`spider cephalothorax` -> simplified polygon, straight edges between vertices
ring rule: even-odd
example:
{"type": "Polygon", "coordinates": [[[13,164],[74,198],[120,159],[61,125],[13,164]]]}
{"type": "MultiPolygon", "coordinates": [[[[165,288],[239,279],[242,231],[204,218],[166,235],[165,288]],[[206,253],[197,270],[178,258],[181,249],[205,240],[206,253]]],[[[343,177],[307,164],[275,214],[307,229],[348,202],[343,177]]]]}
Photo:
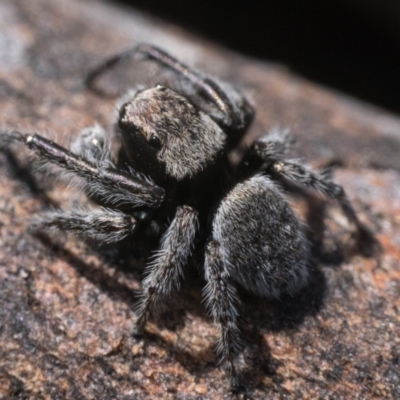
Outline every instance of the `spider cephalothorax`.
{"type": "Polygon", "coordinates": [[[203,112],[181,95],[162,85],[158,84],[153,88],[132,92],[132,98],[121,107],[118,124],[124,145],[125,151],[132,165],[156,179],[159,174],[155,169],[167,176],[177,180],[181,180],[195,176],[213,162],[224,147],[226,140],[226,134],[209,115],[203,112]]]}
{"type": "Polygon", "coordinates": [[[161,50],[149,45],[140,45],[111,59],[88,76],[87,83],[92,89],[97,76],[126,57],[137,56],[153,60],[176,73],[191,85],[194,95],[184,95],[163,85],[133,90],[123,100],[116,125],[122,143],[117,161],[112,159],[109,149],[110,136],[98,126],[84,130],[69,151],[36,134],[24,134],[14,131],[2,131],[2,144],[20,142],[35,152],[42,159],[58,166],[79,178],[88,196],[103,207],[52,212],[43,215],[33,223],[36,229],[61,229],[101,243],[117,242],[131,235],[133,241],[138,231],[158,237],[158,247],[147,267],[134,333],[141,333],[148,317],[164,297],[179,288],[179,281],[193,251],[204,254],[202,266],[207,283],[204,292],[207,307],[219,329],[218,350],[233,387],[239,382],[235,358],[240,347],[240,337],[238,325],[239,305],[236,284],[260,296],[276,298],[285,293],[295,293],[308,282],[309,246],[300,223],[274,178],[279,177],[317,191],[328,197],[338,200],[347,217],[360,229],[360,223],[342,188],[333,182],[325,175],[314,172],[296,163],[283,160],[291,139],[286,131],[274,131],[255,141],[236,168],[229,163],[227,154],[245,133],[253,117],[253,110],[244,96],[225,83],[218,82],[191,69],[161,50]],[[203,102],[196,101],[201,95],[203,102]]]}

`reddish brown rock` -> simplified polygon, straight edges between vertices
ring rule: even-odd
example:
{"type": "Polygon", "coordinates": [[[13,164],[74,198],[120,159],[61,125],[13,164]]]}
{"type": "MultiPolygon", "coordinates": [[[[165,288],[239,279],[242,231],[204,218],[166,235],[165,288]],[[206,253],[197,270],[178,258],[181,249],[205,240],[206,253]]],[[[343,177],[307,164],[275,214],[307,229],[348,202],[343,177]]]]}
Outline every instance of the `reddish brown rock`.
{"type": "MultiPolygon", "coordinates": [[[[272,398],[400,398],[400,119],[345,96],[307,82],[278,66],[244,58],[187,34],[176,27],[163,24],[138,13],[117,9],[96,1],[4,0],[0,4],[0,124],[5,127],[38,132],[67,145],[80,129],[97,121],[108,127],[112,125],[115,102],[85,90],[82,80],[86,72],[104,58],[139,41],[157,44],[185,61],[242,87],[257,108],[257,119],[245,140],[250,140],[273,126],[290,127],[297,137],[296,157],[305,157],[313,166],[335,161],[341,165],[335,179],[346,188],[362,220],[371,228],[382,247],[382,255],[366,257],[354,248],[347,222],[334,204],[328,204],[326,229],[320,230],[320,255],[316,258],[310,286],[296,298],[274,303],[242,293],[244,338],[248,344],[244,353],[245,375],[249,384],[247,391],[239,396],[257,399],[272,398]]],[[[60,183],[45,179],[39,174],[31,175],[25,152],[0,153],[0,398],[25,399],[212,399],[233,398],[222,370],[217,367],[213,349],[216,333],[201,304],[202,279],[195,273],[189,273],[179,294],[174,295],[163,315],[149,322],[144,342],[136,342],[130,334],[143,263],[123,249],[108,248],[100,250],[61,235],[33,237],[25,229],[31,216],[52,206],[64,206],[83,201],[82,195],[60,183]]],[[[103,81],[108,90],[113,82],[121,93],[127,86],[143,82],[149,84],[159,81],[158,70],[142,63],[132,63],[121,67],[103,81]]],[[[320,202],[315,200],[307,218],[317,227],[320,202]]],[[[295,198],[298,208],[304,210],[304,203],[295,198]]]]}

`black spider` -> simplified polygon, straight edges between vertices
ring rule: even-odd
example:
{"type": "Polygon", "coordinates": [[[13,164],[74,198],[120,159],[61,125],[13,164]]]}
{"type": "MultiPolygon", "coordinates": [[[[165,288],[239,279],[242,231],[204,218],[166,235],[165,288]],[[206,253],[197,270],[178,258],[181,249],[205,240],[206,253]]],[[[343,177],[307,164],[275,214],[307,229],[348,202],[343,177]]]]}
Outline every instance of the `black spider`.
{"type": "Polygon", "coordinates": [[[207,284],[204,290],[206,305],[219,329],[218,351],[234,388],[240,381],[235,359],[241,346],[238,324],[239,302],[235,286],[237,284],[258,295],[275,298],[284,293],[292,294],[302,288],[308,281],[309,246],[302,227],[274,178],[281,177],[338,200],[348,218],[359,228],[360,223],[342,187],[334,183],[325,175],[314,172],[296,163],[285,161],[284,157],[291,140],[287,132],[273,131],[253,143],[238,166],[232,167],[226,155],[239,141],[252,121],[254,112],[245,97],[225,83],[219,82],[195,71],[156,47],[142,44],[133,49],[117,55],[103,64],[89,75],[87,82],[92,89],[98,75],[127,57],[137,56],[153,60],[176,73],[193,87],[192,95],[184,95],[163,85],[137,89],[129,93],[120,107],[116,128],[121,140],[121,149],[116,163],[111,159],[108,133],[98,126],[85,130],[69,151],[37,134],[24,134],[14,131],[2,131],[2,143],[21,142],[41,158],[79,177],[89,197],[101,204],[103,208],[60,211],[45,214],[35,221],[36,229],[59,229],[104,243],[117,242],[130,235],[156,235],[159,239],[159,247],[147,267],[137,317],[135,333],[141,332],[149,316],[161,300],[179,288],[179,281],[193,251],[204,251],[204,273],[207,284]]]}

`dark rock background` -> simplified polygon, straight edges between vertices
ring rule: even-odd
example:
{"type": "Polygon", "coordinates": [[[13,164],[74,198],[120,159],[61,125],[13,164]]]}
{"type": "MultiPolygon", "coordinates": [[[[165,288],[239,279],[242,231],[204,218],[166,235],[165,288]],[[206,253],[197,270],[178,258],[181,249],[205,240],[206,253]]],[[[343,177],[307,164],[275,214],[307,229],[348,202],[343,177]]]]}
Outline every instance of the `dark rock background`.
{"type": "MultiPolygon", "coordinates": [[[[86,90],[82,82],[86,72],[106,57],[139,41],[157,44],[188,63],[240,86],[252,100],[257,111],[256,120],[246,138],[246,142],[275,126],[290,127],[298,140],[293,155],[317,167],[331,163],[337,166],[334,178],[345,187],[361,219],[373,232],[382,250],[373,252],[371,242],[360,248],[355,245],[352,230],[335,203],[323,204],[320,199],[293,192],[292,200],[299,212],[312,228],[315,247],[310,286],[296,297],[273,302],[242,293],[244,338],[247,344],[243,357],[247,390],[237,395],[230,393],[224,374],[217,366],[213,348],[216,333],[201,303],[202,277],[195,271],[188,271],[181,293],[173,295],[163,314],[148,323],[144,342],[135,342],[130,333],[144,260],[130,251],[129,245],[99,249],[62,235],[32,236],[26,230],[30,217],[51,207],[64,207],[86,201],[79,192],[38,172],[34,173],[26,151],[18,150],[0,152],[0,399],[124,399],[321,398],[380,398],[395,399],[400,397],[400,262],[400,119],[384,111],[296,76],[280,65],[244,57],[191,34],[174,25],[163,23],[142,13],[93,0],[3,0],[0,4],[0,125],[5,128],[39,132],[66,146],[82,128],[97,121],[110,129],[115,115],[115,102],[86,90]]],[[[152,84],[164,79],[156,67],[136,62],[123,65],[103,79],[104,88],[121,92],[134,83],[152,84]]]]}

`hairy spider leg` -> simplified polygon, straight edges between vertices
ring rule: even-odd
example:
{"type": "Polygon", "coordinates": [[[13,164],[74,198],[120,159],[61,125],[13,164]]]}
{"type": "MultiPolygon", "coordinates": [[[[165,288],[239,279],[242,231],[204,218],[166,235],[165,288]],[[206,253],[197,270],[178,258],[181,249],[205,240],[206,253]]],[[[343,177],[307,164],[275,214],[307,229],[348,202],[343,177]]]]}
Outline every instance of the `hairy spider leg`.
{"type": "MultiPolygon", "coordinates": [[[[40,158],[73,173],[82,179],[87,193],[104,199],[108,204],[117,205],[125,204],[134,208],[138,206],[158,207],[163,200],[164,190],[149,181],[141,180],[118,171],[112,167],[112,163],[101,157],[105,153],[100,140],[102,133],[97,127],[95,131],[87,131],[86,142],[81,137],[78,148],[86,155],[86,159],[69,151],[37,134],[23,134],[17,131],[2,131],[0,143],[5,146],[19,141],[36,153],[40,158]]],[[[110,243],[120,241],[133,232],[137,225],[137,220],[132,216],[119,211],[106,208],[96,209],[75,208],[71,210],[49,212],[41,214],[34,219],[30,227],[31,230],[55,229],[75,234],[81,237],[101,243],[110,243]]]]}
{"type": "Polygon", "coordinates": [[[205,256],[205,275],[207,284],[203,292],[206,306],[218,328],[219,335],[216,349],[225,370],[229,378],[231,387],[234,389],[239,386],[240,377],[235,364],[236,355],[240,350],[242,346],[242,342],[238,325],[238,311],[239,301],[235,286],[231,282],[229,274],[223,261],[220,248],[220,244],[216,241],[210,241],[207,246],[205,256]]]}
{"type": "Polygon", "coordinates": [[[129,235],[133,233],[137,225],[137,221],[134,217],[119,211],[104,208],[100,209],[90,208],[79,208],[77,209],[42,213],[33,219],[30,226],[30,231],[57,230],[74,234],[79,237],[101,244],[105,244],[114,243],[122,240],[129,235]]]}
{"type": "Polygon", "coordinates": [[[149,316],[154,311],[161,300],[169,295],[174,290],[179,290],[180,278],[183,274],[183,269],[187,262],[192,250],[196,233],[198,230],[198,215],[197,211],[190,207],[186,206],[178,207],[175,217],[162,238],[160,248],[154,255],[154,259],[147,265],[145,273],[147,275],[142,283],[142,293],[139,307],[137,311],[138,316],[134,330],[134,335],[140,335],[149,316]]]}
{"type": "Polygon", "coordinates": [[[274,130],[265,136],[253,142],[245,155],[238,168],[238,175],[246,177],[262,170],[264,170],[271,174],[279,177],[283,177],[292,182],[306,188],[311,189],[327,197],[338,201],[346,217],[360,229],[366,229],[359,220],[355,211],[342,186],[335,183],[330,179],[330,175],[327,171],[319,173],[313,171],[306,167],[294,162],[288,162],[283,159],[293,141],[288,130],[274,130]]]}
{"type": "Polygon", "coordinates": [[[274,128],[265,135],[253,142],[244,155],[236,170],[240,180],[243,180],[261,171],[263,167],[274,162],[274,161],[282,159],[286,154],[294,142],[294,139],[289,130],[285,129],[274,128]]]}
{"type": "Polygon", "coordinates": [[[101,167],[81,157],[76,155],[53,142],[37,134],[25,134],[15,131],[10,132],[6,131],[1,131],[2,141],[10,142],[17,141],[22,143],[31,150],[35,152],[42,160],[47,161],[60,167],[65,170],[74,174],[84,181],[85,187],[89,193],[96,195],[108,202],[117,205],[129,205],[133,208],[143,206],[155,208],[159,206],[163,200],[165,193],[164,189],[147,180],[142,180],[136,177],[119,171],[112,167],[101,167]]]}
{"type": "Polygon", "coordinates": [[[248,169],[253,173],[262,167],[273,174],[287,179],[301,186],[312,189],[327,197],[338,201],[347,218],[359,228],[361,224],[342,186],[335,183],[330,179],[328,174],[315,172],[297,163],[282,160],[293,141],[287,131],[281,131],[275,130],[264,137],[255,141],[249,149],[242,161],[238,169],[248,169]]]}
{"type": "Polygon", "coordinates": [[[138,55],[144,58],[153,60],[178,74],[186,79],[194,86],[201,90],[215,106],[219,109],[222,114],[222,118],[215,118],[217,122],[230,132],[229,133],[240,138],[250,124],[254,115],[254,111],[245,97],[226,84],[222,85],[209,77],[203,75],[186,65],[182,63],[164,51],[154,46],[147,44],[140,44],[132,48],[117,54],[107,60],[89,73],[86,79],[86,83],[90,88],[94,89],[94,82],[98,76],[124,59],[133,57],[138,55]]]}
{"type": "Polygon", "coordinates": [[[309,188],[327,197],[338,201],[346,217],[359,228],[364,228],[359,220],[355,211],[342,186],[339,185],[333,182],[323,174],[317,173],[297,163],[280,160],[281,161],[275,161],[269,168],[272,172],[289,180],[296,184],[309,188]]]}

